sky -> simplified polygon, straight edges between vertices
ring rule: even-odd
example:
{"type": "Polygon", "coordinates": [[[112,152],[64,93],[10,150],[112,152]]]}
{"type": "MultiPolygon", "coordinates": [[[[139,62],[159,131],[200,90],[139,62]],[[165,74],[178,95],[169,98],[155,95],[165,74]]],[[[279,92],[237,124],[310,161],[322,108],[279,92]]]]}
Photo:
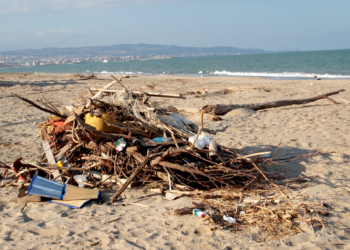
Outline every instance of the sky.
{"type": "Polygon", "coordinates": [[[246,49],[251,48],[272,51],[300,50],[304,51],[346,49],[350,49],[350,0],[209,0],[31,0],[0,0],[0,51],[47,48],[52,47],[76,47],[147,43],[151,44],[196,47],[228,46],[246,49]]]}

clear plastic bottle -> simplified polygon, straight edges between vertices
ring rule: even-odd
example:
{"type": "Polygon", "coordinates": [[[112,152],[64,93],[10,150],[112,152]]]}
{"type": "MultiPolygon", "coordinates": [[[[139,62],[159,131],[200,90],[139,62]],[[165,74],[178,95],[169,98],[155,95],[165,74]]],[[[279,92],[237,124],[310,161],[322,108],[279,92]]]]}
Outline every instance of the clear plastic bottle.
{"type": "Polygon", "coordinates": [[[207,214],[202,211],[203,210],[197,209],[193,209],[193,214],[198,217],[203,218],[207,215],[207,214]]]}

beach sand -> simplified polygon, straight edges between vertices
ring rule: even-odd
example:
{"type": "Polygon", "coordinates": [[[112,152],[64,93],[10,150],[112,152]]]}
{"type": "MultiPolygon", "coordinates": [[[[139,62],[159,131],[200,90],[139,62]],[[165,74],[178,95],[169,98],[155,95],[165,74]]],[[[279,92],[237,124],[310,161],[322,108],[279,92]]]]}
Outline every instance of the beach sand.
{"type": "MultiPolygon", "coordinates": [[[[341,89],[347,90],[330,98],[340,103],[336,105],[328,100],[320,100],[312,103],[255,111],[241,109],[230,112],[220,121],[210,121],[207,114],[204,123],[205,127],[213,130],[229,126],[225,132],[220,132],[214,137],[221,144],[243,150],[247,153],[252,153],[273,150],[279,145],[279,152],[303,155],[319,151],[327,154],[299,161],[290,162],[280,167],[288,177],[319,176],[309,183],[300,203],[327,203],[332,206],[326,228],[313,231],[307,225],[302,233],[267,242],[259,242],[259,228],[252,228],[247,231],[233,232],[220,230],[208,231],[208,226],[199,218],[192,215],[176,216],[166,214],[173,209],[191,205],[193,199],[185,196],[173,201],[165,200],[163,194],[146,192],[142,187],[125,190],[123,200],[110,205],[92,202],[80,209],[72,209],[56,204],[44,203],[30,203],[22,210],[24,204],[16,204],[17,189],[14,187],[0,188],[0,249],[182,249],[350,249],[350,187],[349,183],[350,137],[349,129],[350,119],[350,80],[277,80],[254,78],[219,77],[151,76],[136,76],[122,80],[124,84],[132,90],[140,89],[148,91],[183,94],[187,99],[177,99],[151,98],[150,101],[162,105],[170,105],[177,108],[182,115],[198,124],[200,120],[198,109],[207,104],[234,104],[257,103],[288,99],[306,98],[341,89]],[[145,207],[128,205],[124,206],[119,203],[138,203],[151,206],[145,207]],[[91,243],[99,243],[91,248],[91,243]]],[[[38,137],[38,125],[46,120],[48,115],[16,98],[10,96],[10,91],[35,101],[43,95],[61,110],[68,104],[87,94],[87,87],[102,87],[113,80],[107,75],[97,76],[105,80],[79,80],[71,74],[10,74],[2,73],[0,77],[0,160],[10,165],[19,157],[32,163],[42,156],[41,138],[38,137]]],[[[102,195],[109,198],[116,190],[105,190],[102,195]]]]}

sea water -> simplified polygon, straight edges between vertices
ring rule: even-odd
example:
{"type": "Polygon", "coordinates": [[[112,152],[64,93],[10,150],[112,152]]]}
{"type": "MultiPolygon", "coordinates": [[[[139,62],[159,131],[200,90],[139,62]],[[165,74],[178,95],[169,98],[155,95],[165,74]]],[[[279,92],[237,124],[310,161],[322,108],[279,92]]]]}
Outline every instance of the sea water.
{"type": "Polygon", "coordinates": [[[6,68],[0,69],[0,72],[53,73],[93,73],[97,74],[160,75],[173,75],[196,76],[235,76],[260,77],[278,79],[305,79],[315,77],[333,79],[350,79],[350,49],[346,50],[318,51],[256,54],[221,56],[193,57],[184,57],[153,60],[109,62],[110,63],[92,63],[61,65],[52,65],[16,68],[6,68]]]}

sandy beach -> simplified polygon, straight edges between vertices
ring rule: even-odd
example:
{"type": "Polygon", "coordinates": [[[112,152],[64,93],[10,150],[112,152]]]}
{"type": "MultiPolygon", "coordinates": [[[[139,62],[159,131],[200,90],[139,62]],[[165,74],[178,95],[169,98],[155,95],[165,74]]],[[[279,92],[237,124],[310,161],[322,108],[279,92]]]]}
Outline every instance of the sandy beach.
{"type": "MultiPolygon", "coordinates": [[[[258,152],[273,151],[279,146],[279,153],[289,153],[304,155],[320,152],[325,154],[279,166],[289,178],[304,176],[317,176],[303,188],[303,194],[296,204],[307,203],[329,204],[334,208],[329,210],[330,215],[325,219],[326,227],[314,230],[307,226],[303,227],[303,232],[293,236],[288,236],[266,242],[259,242],[259,228],[235,232],[221,230],[209,231],[205,222],[193,215],[175,216],[164,213],[170,210],[190,205],[193,199],[185,196],[173,201],[166,200],[162,193],[151,193],[140,187],[126,190],[122,203],[140,203],[147,207],[127,205],[123,206],[117,202],[111,205],[98,205],[94,200],[80,209],[72,209],[56,204],[44,203],[28,203],[26,207],[16,203],[17,191],[15,187],[0,188],[0,249],[181,249],[350,249],[350,186],[349,182],[350,152],[350,80],[321,79],[303,80],[276,80],[259,78],[225,77],[147,76],[133,76],[122,80],[124,84],[132,90],[142,89],[143,91],[182,94],[187,99],[151,98],[152,103],[176,107],[180,114],[199,125],[200,120],[199,109],[205,105],[260,103],[288,99],[306,98],[342,89],[346,91],[331,97],[337,104],[325,99],[307,104],[275,108],[257,111],[242,109],[232,111],[223,116],[221,121],[208,120],[209,114],[205,114],[204,127],[214,130],[228,126],[225,132],[219,132],[213,137],[222,145],[240,149],[249,154],[258,152]]],[[[34,162],[42,156],[41,139],[38,132],[38,125],[47,119],[47,114],[10,95],[10,91],[34,101],[43,96],[52,102],[60,110],[88,93],[88,87],[100,88],[112,81],[110,75],[98,75],[99,80],[80,80],[71,74],[2,73],[0,77],[0,160],[10,165],[20,156],[27,161],[34,162]]],[[[109,197],[117,190],[102,190],[103,197],[109,197]]]]}

